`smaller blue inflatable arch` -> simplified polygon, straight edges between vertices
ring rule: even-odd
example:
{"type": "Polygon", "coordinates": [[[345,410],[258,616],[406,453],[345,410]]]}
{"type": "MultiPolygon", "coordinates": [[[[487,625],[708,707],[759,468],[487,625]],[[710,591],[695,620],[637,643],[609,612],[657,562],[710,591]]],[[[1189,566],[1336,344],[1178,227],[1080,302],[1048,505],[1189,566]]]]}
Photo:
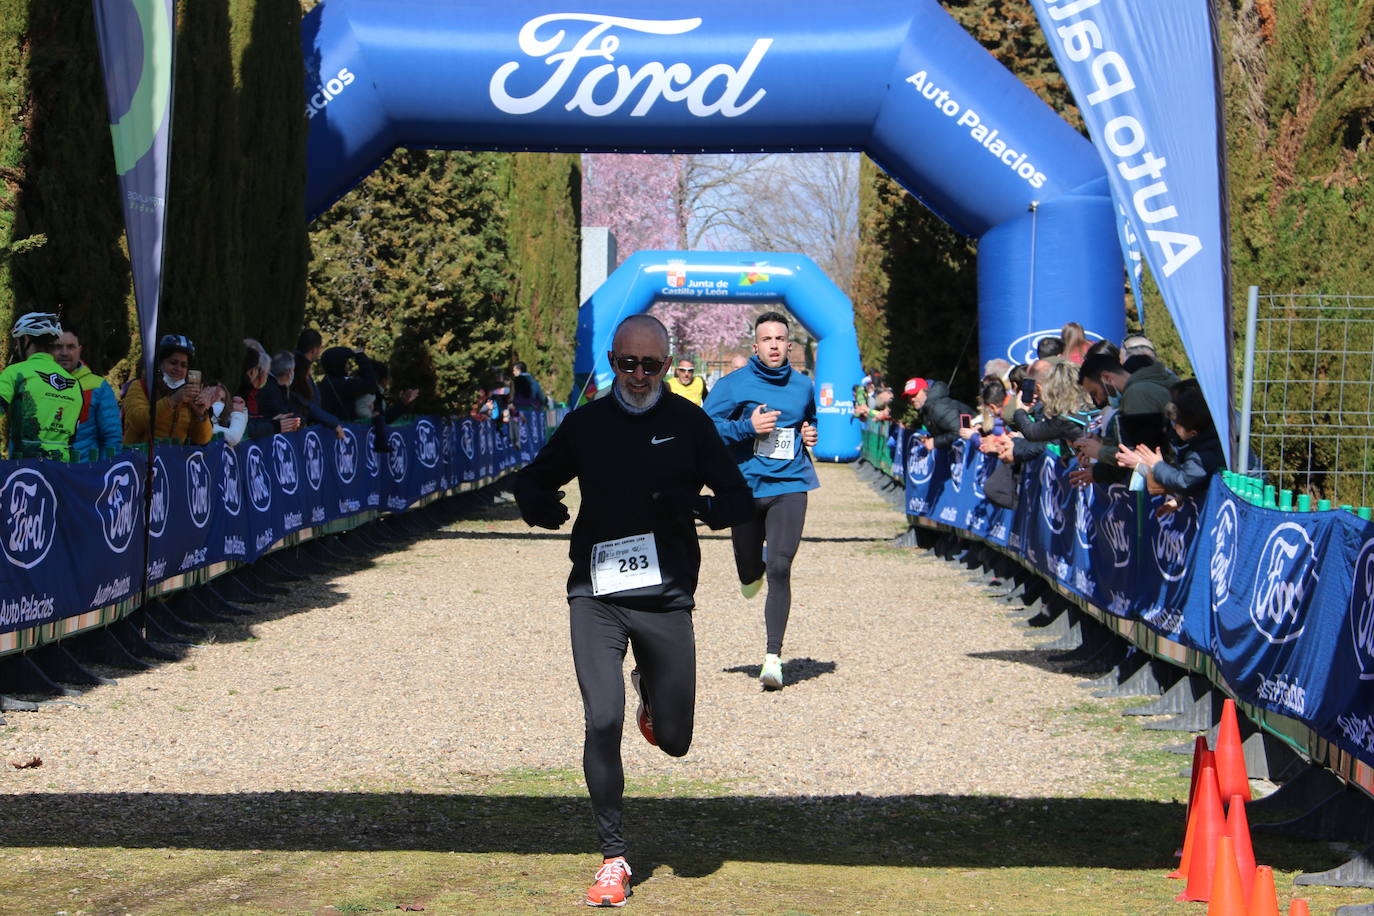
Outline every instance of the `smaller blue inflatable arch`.
{"type": "Polygon", "coordinates": [[[608,356],[615,328],[624,318],[644,312],[659,302],[709,302],[747,304],[782,303],[817,341],[815,374],[818,420],[818,443],[812,454],[822,460],[848,462],[860,456],[860,425],[853,421],[852,391],[863,377],[851,301],[811,258],[797,253],[757,252],[641,251],[627,258],[580,308],[576,340],[574,398],[594,373],[598,390],[607,390],[614,379],[608,356]]]}

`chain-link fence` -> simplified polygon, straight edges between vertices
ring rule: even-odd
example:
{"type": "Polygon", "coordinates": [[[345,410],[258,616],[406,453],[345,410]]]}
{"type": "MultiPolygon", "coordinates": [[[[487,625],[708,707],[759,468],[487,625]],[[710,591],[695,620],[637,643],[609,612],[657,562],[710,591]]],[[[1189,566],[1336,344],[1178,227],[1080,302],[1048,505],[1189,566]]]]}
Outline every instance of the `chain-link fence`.
{"type": "Polygon", "coordinates": [[[1246,376],[1242,388],[1241,460],[1247,462],[1279,488],[1330,500],[1337,505],[1369,506],[1374,498],[1374,296],[1318,294],[1263,294],[1251,287],[1247,320],[1246,376]]]}

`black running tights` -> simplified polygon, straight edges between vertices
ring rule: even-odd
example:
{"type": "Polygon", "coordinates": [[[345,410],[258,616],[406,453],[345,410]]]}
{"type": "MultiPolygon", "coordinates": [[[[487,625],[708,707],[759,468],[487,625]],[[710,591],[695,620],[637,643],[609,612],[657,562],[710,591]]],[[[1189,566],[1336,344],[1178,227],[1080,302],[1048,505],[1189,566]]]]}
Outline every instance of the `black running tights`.
{"type": "Polygon", "coordinates": [[[780,654],[790,612],[791,598],[790,578],[793,560],[800,544],[807,507],[807,492],[801,491],[754,499],[755,512],[749,520],[732,528],[732,539],[738,575],[743,584],[755,581],[767,572],[767,596],[765,604],[766,653],[780,654]],[[765,563],[762,548],[767,541],[767,558],[765,563]]]}
{"type": "Polygon", "coordinates": [[[604,857],[624,855],[626,847],[621,830],[624,778],[620,749],[625,708],[624,661],[627,645],[632,644],[643,691],[651,709],[658,748],[674,757],[686,755],[693,737],[695,693],[695,646],[691,611],[654,612],[633,610],[594,598],[569,598],[573,657],[583,703],[586,722],[583,767],[604,857]]]}

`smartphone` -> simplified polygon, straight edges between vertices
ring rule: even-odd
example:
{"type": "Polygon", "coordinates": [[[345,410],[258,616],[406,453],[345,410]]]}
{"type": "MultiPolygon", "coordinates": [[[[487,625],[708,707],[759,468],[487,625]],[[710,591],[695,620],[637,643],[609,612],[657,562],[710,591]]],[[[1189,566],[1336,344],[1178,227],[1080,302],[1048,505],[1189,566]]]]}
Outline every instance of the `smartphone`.
{"type": "Polygon", "coordinates": [[[188,370],[186,378],[187,384],[196,385],[200,385],[202,381],[202,370],[188,370]]]}
{"type": "Polygon", "coordinates": [[[968,429],[972,428],[972,417],[968,414],[960,414],[960,427],[963,429],[968,429]]]}
{"type": "Polygon", "coordinates": [[[1031,404],[1034,402],[1036,390],[1036,381],[1030,378],[1026,378],[1019,381],[1020,399],[1023,404],[1031,404]]]}

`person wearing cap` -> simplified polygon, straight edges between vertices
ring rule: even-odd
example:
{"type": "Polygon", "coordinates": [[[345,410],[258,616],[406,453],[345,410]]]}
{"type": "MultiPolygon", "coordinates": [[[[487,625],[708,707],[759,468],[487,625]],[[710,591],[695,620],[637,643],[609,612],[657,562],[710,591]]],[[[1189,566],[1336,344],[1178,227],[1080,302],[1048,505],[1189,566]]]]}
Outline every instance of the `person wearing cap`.
{"type": "Polygon", "coordinates": [[[54,355],[58,363],[80,383],[86,402],[72,445],[73,456],[78,460],[87,457],[105,457],[119,451],[123,444],[123,432],[118,398],[110,384],[83,362],[79,328],[69,320],[65,320],[54,355]]]}
{"type": "Polygon", "coordinates": [[[782,645],[790,614],[792,565],[801,541],[810,491],[820,485],[808,450],[817,440],[815,395],[811,378],[793,370],[788,360],[790,345],[788,320],[782,313],[769,311],[756,318],[754,352],[746,367],[719,380],[703,404],[753,493],[754,510],[749,519],[732,527],[732,544],[742,596],[752,599],[767,581],[768,591],[764,609],[766,644],[759,679],[764,689],[775,690],[783,687],[782,645]]]}
{"type": "Polygon", "coordinates": [[[126,387],[121,403],[124,422],[124,443],[130,444],[159,439],[171,440],[179,444],[206,445],[212,436],[208,397],[201,397],[204,393],[199,379],[192,381],[188,379],[190,361],[195,355],[195,345],[185,335],[167,334],[160,339],[156,354],[155,369],[158,375],[149,389],[147,380],[135,380],[126,387]],[[150,394],[156,408],[150,412],[150,394]]]}
{"type": "Polygon", "coordinates": [[[923,378],[916,377],[907,380],[903,393],[917,412],[918,422],[927,431],[922,443],[926,450],[947,447],[960,438],[960,416],[964,414],[972,415],[974,411],[968,406],[950,396],[947,384],[941,381],[929,381],[923,378]]]}
{"type": "Polygon", "coordinates": [[[692,361],[684,358],[679,360],[673,378],[669,379],[667,383],[670,392],[685,398],[698,406],[702,405],[708,393],[704,379],[695,375],[695,367],[692,361]]]}
{"type": "Polygon", "coordinates": [[[20,317],[11,330],[17,358],[0,373],[0,411],[6,416],[9,433],[8,457],[12,460],[29,459],[71,460],[71,445],[85,402],[80,383],[58,363],[54,356],[62,330],[58,317],[51,313],[31,312],[20,317]]]}

